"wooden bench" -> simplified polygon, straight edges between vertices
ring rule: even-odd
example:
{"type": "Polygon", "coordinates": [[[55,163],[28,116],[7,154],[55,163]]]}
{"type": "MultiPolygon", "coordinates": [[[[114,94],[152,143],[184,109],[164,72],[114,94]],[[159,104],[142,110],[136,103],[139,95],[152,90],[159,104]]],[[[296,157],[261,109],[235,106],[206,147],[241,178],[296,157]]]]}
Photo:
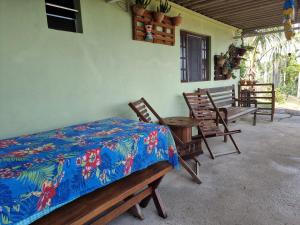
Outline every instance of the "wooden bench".
{"type": "Polygon", "coordinates": [[[167,215],[157,188],[165,174],[172,170],[172,166],[166,162],[159,162],[144,170],[135,173],[121,180],[111,184],[106,187],[102,188],[80,198],[56,210],[35,222],[32,224],[37,225],[79,225],[83,224],[104,225],[125,212],[131,209],[134,214],[141,219],[143,218],[140,207],[146,207],[151,199],[153,199],[158,213],[161,217],[166,218],[167,215]]]}
{"type": "MultiPolygon", "coordinates": [[[[253,123],[254,127],[256,124],[257,102],[256,100],[251,100],[250,103],[255,106],[246,107],[242,107],[243,100],[241,99],[236,98],[235,86],[233,84],[232,86],[228,86],[212,88],[204,89],[208,90],[216,105],[221,113],[221,114],[224,119],[226,124],[230,122],[234,121],[240,117],[241,117],[248,114],[254,114],[253,123]]],[[[200,88],[199,91],[201,90],[200,88]]]]}

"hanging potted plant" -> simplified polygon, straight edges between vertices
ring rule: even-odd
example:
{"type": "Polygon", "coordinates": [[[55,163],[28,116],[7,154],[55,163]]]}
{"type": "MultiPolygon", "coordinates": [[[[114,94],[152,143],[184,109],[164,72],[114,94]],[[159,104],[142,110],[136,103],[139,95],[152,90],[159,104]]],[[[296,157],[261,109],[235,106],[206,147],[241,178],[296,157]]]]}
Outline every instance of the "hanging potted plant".
{"type": "Polygon", "coordinates": [[[165,14],[167,14],[171,9],[171,5],[169,5],[168,0],[164,0],[166,1],[164,2],[161,0],[160,0],[160,4],[157,8],[157,10],[154,14],[155,23],[156,22],[161,23],[163,21],[165,14]]]}
{"type": "Polygon", "coordinates": [[[224,64],[226,60],[226,54],[225,56],[222,52],[220,56],[219,54],[217,57],[217,64],[219,67],[223,67],[224,64]]]}
{"type": "Polygon", "coordinates": [[[133,11],[135,15],[139,16],[143,16],[146,10],[146,9],[151,2],[151,0],[136,0],[135,5],[133,5],[133,11]]]}
{"type": "Polygon", "coordinates": [[[180,13],[178,16],[174,17],[172,17],[172,24],[175,26],[179,26],[182,22],[182,18],[180,13]]]}

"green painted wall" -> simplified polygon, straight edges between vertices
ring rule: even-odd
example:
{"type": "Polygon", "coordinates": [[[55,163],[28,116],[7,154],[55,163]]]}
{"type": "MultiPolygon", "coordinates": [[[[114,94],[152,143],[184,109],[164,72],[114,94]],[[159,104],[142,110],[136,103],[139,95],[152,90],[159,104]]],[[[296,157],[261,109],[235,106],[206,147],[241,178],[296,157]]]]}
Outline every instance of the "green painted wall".
{"type": "Polygon", "coordinates": [[[153,105],[162,116],[187,115],[187,110],[182,97],[182,92],[193,91],[199,87],[218,86],[232,83],[237,81],[213,81],[184,84],[180,83],[179,45],[179,29],[183,29],[202,34],[210,35],[212,43],[212,56],[226,50],[232,39],[235,29],[189,11],[178,6],[173,9],[174,16],[179,10],[184,18],[184,23],[177,31],[177,42],[175,47],[145,43],[132,40],[131,15],[114,4],[108,4],[101,0],[89,0],[81,1],[84,34],[79,34],[47,29],[44,0],[0,0],[0,138],[9,137],[26,133],[30,133],[113,116],[119,116],[135,118],[126,104],[143,96],[153,105]]]}

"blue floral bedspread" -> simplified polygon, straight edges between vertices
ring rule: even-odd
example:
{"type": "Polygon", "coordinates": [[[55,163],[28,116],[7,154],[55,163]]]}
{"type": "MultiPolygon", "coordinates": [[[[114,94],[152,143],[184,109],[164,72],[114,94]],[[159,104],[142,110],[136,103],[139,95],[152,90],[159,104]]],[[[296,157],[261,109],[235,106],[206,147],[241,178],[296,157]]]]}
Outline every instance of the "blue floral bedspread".
{"type": "Polygon", "coordinates": [[[116,118],[103,120],[30,135],[22,136],[12,139],[0,140],[0,224],[28,224],[79,197],[127,176],[132,173],[146,168],[160,161],[169,161],[174,167],[178,167],[178,157],[173,138],[168,128],[163,126],[142,123],[126,119],[116,118]]]}

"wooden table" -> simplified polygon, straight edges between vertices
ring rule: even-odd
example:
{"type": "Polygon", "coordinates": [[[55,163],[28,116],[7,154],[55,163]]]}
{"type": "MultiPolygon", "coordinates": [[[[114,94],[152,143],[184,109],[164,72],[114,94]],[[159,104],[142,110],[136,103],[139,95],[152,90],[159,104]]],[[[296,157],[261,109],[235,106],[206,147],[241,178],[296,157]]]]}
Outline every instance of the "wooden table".
{"type": "Polygon", "coordinates": [[[192,139],[192,128],[197,126],[199,123],[199,121],[197,119],[188,117],[167,117],[169,118],[164,118],[163,120],[172,130],[176,135],[178,137],[185,143],[187,143],[191,141],[192,139]]]}
{"type": "Polygon", "coordinates": [[[201,142],[197,141],[193,143],[191,142],[193,141],[192,128],[198,126],[199,122],[197,119],[188,117],[169,117],[163,119],[164,124],[168,125],[174,134],[185,144],[188,145],[183,147],[179,145],[177,148],[179,155],[180,162],[182,165],[194,179],[196,183],[201,184],[201,181],[199,177],[199,169],[200,163],[196,157],[201,154],[203,154],[201,142]],[[192,160],[196,163],[191,167],[189,161],[192,160]],[[197,150],[192,152],[191,149],[197,150]]]}

